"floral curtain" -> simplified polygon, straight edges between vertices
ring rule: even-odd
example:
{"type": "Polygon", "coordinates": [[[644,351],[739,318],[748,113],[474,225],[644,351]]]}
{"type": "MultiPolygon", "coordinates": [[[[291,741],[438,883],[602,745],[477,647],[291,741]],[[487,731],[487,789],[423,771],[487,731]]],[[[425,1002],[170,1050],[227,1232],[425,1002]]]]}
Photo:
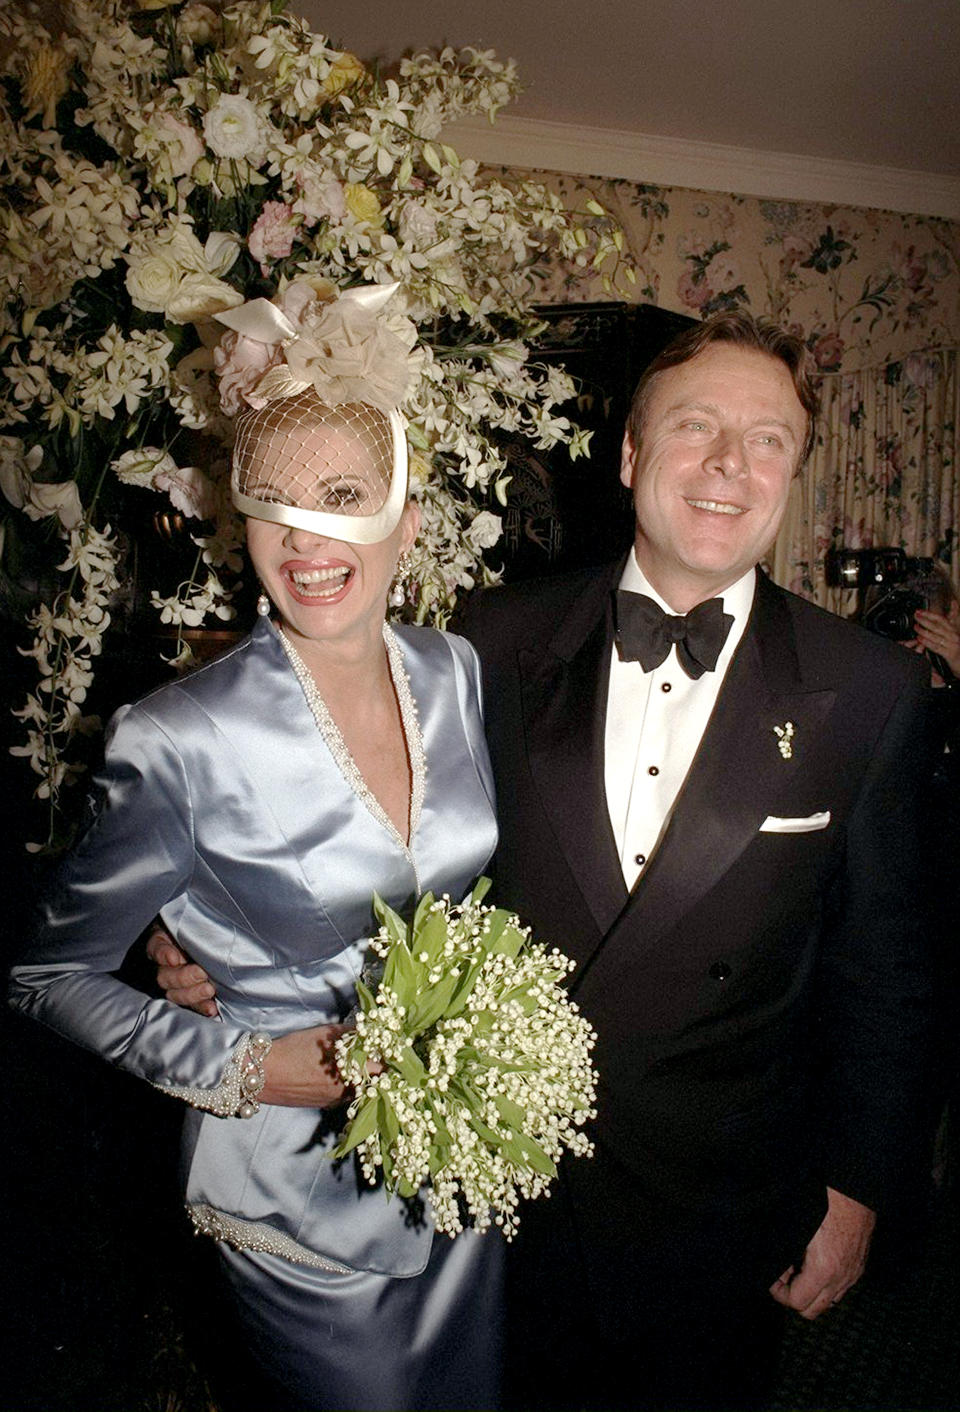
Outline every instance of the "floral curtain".
{"type": "Polygon", "coordinates": [[[960,480],[957,473],[957,428],[960,411],[960,357],[955,349],[936,353],[916,353],[882,367],[823,378],[821,430],[812,459],[796,484],[781,533],[771,556],[771,569],[777,581],[844,614],[852,608],[848,591],[827,588],[823,558],[830,547],[904,546],[908,553],[939,558],[957,578],[957,526],[960,519],[960,480]]]}
{"type": "MultiPolygon", "coordinates": [[[[781,535],[769,558],[776,580],[840,612],[850,611],[847,596],[825,584],[823,561],[829,547],[902,546],[909,554],[937,556],[960,578],[957,531],[960,490],[957,471],[956,432],[960,391],[960,224],[941,219],[848,207],[768,200],[676,188],[556,175],[551,182],[573,206],[596,198],[621,221],[637,270],[636,299],[696,317],[739,305],[783,323],[805,339],[823,376],[823,418],[818,447],[794,492],[781,535]]],[[[599,279],[590,270],[568,263],[543,276],[542,298],[567,301],[603,297],[599,279]]]]}

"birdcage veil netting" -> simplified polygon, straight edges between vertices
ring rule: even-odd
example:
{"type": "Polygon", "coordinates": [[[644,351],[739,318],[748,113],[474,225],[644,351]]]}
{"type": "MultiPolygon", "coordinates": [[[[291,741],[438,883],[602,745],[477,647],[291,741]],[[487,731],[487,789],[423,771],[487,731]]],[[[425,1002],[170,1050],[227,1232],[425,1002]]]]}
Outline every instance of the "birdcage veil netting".
{"type": "Polygon", "coordinates": [[[333,408],[325,405],[311,388],[241,414],[237,422],[232,468],[232,495],[237,508],[249,515],[355,543],[372,543],[388,537],[398,522],[406,499],[407,455],[400,415],[363,403],[345,403],[333,408]]]}

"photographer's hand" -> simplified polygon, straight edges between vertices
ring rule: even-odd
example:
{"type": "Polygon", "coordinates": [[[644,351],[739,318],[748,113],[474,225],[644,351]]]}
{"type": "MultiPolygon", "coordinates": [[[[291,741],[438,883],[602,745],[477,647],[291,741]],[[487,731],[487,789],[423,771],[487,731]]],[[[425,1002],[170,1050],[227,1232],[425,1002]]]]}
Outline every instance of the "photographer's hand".
{"type": "Polygon", "coordinates": [[[934,611],[918,609],[914,616],[917,635],[916,641],[924,650],[934,654],[943,660],[954,675],[960,677],[960,628],[955,620],[956,614],[952,609],[950,618],[934,611]]]}

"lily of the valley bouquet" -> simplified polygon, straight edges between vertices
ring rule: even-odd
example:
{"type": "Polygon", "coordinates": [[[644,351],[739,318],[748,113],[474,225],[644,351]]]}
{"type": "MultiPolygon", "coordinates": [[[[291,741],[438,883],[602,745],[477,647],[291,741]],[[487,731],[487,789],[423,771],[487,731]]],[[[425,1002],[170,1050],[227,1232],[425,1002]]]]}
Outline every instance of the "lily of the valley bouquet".
{"type": "Polygon", "coordinates": [[[356,1027],[338,1041],[338,1065],[345,1081],[355,1087],[348,1123],[334,1156],[340,1159],[356,1149],[364,1176],[374,1185],[382,1176],[388,1191],[412,1197],[425,1182],[436,1228],[454,1237],[468,1223],[481,1232],[494,1223],[510,1238],[518,1226],[518,1199],[540,1197],[548,1188],[564,1149],[581,1157],[593,1153],[582,1127],[594,1114],[596,1075],[590,1055],[596,1038],[563,986],[574,964],[559,952],[533,940],[514,914],[482,903],[490,882],[482,878],[463,904],[425,894],[409,924],[377,897],[374,908],[382,924],[370,947],[382,977],[374,988],[359,982],[356,1027]]]}

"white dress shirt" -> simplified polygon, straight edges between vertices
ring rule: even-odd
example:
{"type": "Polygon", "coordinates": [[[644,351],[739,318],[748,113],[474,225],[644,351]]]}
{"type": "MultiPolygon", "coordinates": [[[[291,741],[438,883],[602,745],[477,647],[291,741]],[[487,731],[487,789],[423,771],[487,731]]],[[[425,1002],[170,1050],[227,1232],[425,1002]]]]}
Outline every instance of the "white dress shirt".
{"type": "MultiPolygon", "coordinates": [[[[674,644],[662,665],[646,673],[638,662],[622,662],[614,645],[609,683],[605,732],[605,784],[608,809],[626,884],[631,889],[656,849],[699,746],[730,663],[746,627],[755,591],[755,573],[753,569],[721,594],[724,609],[734,620],[714,671],[707,671],[695,681],[681,667],[674,644]]],[[[647,581],[631,551],[619,585],[623,589],[647,595],[669,614],[675,613],[647,581]]]]}

